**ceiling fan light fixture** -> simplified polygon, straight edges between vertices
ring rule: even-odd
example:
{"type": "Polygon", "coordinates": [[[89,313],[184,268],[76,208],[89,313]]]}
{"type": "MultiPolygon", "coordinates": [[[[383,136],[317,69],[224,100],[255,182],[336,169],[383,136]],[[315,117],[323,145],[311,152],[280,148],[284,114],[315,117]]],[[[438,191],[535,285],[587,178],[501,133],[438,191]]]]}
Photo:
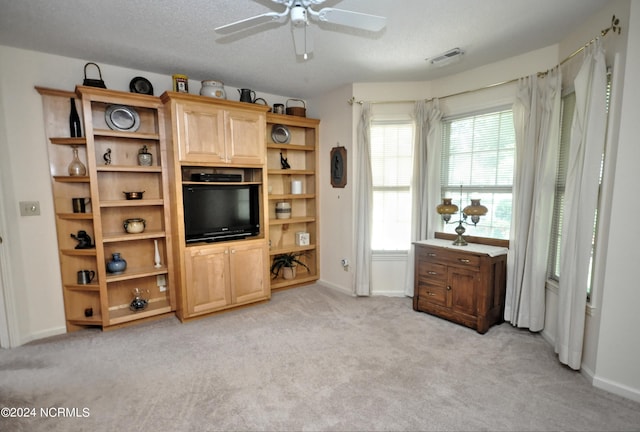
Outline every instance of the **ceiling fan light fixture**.
{"type": "Polygon", "coordinates": [[[302,56],[305,61],[312,57],[313,47],[313,41],[310,31],[310,21],[326,23],[349,27],[361,30],[375,32],[382,30],[386,25],[386,18],[382,17],[353,11],[331,8],[323,8],[318,11],[313,10],[311,6],[320,5],[327,0],[271,0],[275,3],[286,7],[282,13],[268,12],[215,28],[216,33],[225,34],[237,33],[269,23],[276,22],[283,24],[290,20],[296,56],[302,56]]]}
{"type": "Polygon", "coordinates": [[[306,26],[308,22],[307,15],[307,9],[300,4],[295,4],[291,9],[291,13],[290,13],[292,25],[296,27],[301,27],[306,26]]]}

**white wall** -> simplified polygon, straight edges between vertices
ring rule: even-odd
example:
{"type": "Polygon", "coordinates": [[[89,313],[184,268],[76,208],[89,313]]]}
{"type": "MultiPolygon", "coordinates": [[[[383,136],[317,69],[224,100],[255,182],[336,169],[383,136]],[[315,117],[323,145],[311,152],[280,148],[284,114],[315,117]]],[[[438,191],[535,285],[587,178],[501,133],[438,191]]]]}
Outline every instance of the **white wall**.
{"type": "MultiPolygon", "coordinates": [[[[38,338],[66,332],[50,177],[41,98],[33,86],[40,86],[72,91],[84,78],[84,65],[87,61],[0,46],[0,155],[0,189],[4,218],[0,218],[0,234],[5,241],[0,245],[7,266],[2,266],[5,296],[9,318],[14,324],[11,328],[11,346],[17,346],[38,338]],[[19,215],[18,201],[39,201],[42,215],[25,217],[19,215]]],[[[142,75],[151,81],[156,96],[172,88],[172,78],[168,76],[107,65],[100,65],[103,79],[109,89],[128,91],[130,79],[142,75]]],[[[284,103],[288,97],[257,92],[257,96],[265,98],[269,103],[284,103]]],[[[191,79],[189,83],[190,92],[198,94],[200,87],[199,80],[191,79]]],[[[226,86],[227,98],[238,100],[237,90],[226,86]]],[[[96,77],[94,69],[89,69],[90,77],[96,77]]]]}
{"type": "Polygon", "coordinates": [[[319,199],[320,211],[320,281],[326,285],[350,294],[353,280],[352,266],[342,268],[341,259],[345,258],[353,263],[352,200],[354,183],[353,168],[353,159],[351,106],[347,102],[352,93],[351,86],[344,86],[316,99],[307,102],[313,110],[314,116],[321,119],[320,128],[320,149],[318,157],[320,158],[320,171],[317,179],[320,195],[319,199]],[[330,153],[332,148],[339,145],[347,149],[347,183],[345,188],[332,188],[330,181],[330,153]]]}
{"type": "Polygon", "coordinates": [[[625,70],[625,81],[620,122],[617,161],[615,169],[615,187],[613,193],[606,262],[606,269],[601,304],[601,312],[594,385],[615,392],[622,390],[624,395],[640,402],[640,369],[637,364],[640,357],[640,339],[637,334],[640,327],[640,315],[637,310],[637,306],[640,302],[640,289],[637,275],[634,270],[637,263],[637,255],[630,250],[631,245],[640,244],[640,231],[631,225],[630,230],[630,216],[640,214],[640,203],[636,198],[638,171],[640,164],[640,147],[638,142],[640,135],[640,84],[637,79],[640,75],[640,2],[631,1],[629,25],[622,31],[628,31],[628,45],[625,70]]]}

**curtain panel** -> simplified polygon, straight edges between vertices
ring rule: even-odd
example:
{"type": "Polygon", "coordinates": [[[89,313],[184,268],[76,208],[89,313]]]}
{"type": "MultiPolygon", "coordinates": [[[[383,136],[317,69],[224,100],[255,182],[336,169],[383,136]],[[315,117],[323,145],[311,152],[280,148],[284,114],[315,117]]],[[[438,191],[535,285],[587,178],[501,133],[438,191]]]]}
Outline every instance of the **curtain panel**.
{"type": "MultiPolygon", "coordinates": [[[[439,201],[440,194],[441,148],[441,123],[442,113],[439,107],[439,100],[436,99],[427,103],[423,100],[417,101],[414,110],[415,132],[413,155],[413,169],[411,187],[412,208],[411,231],[411,242],[427,239],[433,237],[437,221],[431,216],[439,201]]],[[[405,282],[405,295],[414,296],[414,247],[411,243],[408,253],[405,282]]]]}
{"type": "Polygon", "coordinates": [[[606,137],[606,100],[607,84],[605,56],[601,40],[597,40],[588,50],[574,83],[576,102],[569,149],[562,234],[560,249],[560,260],[561,270],[559,286],[558,329],[555,346],[560,362],[578,371],[581,366],[587,289],[588,285],[594,228],[594,219],[598,201],[600,172],[606,137]]]}
{"type": "Polygon", "coordinates": [[[545,316],[545,290],[550,236],[552,225],[555,186],[559,148],[559,132],[561,101],[561,73],[557,66],[540,79],[536,74],[520,79],[513,109],[516,138],[516,155],[513,191],[513,205],[510,238],[510,249],[507,260],[507,286],[504,318],[514,326],[539,331],[544,328],[545,316]]]}
{"type": "Polygon", "coordinates": [[[365,102],[362,107],[357,134],[357,158],[355,190],[355,230],[356,240],[355,263],[354,294],[361,296],[369,296],[371,292],[371,259],[372,255],[371,246],[373,195],[373,186],[370,151],[371,104],[365,102]]]}

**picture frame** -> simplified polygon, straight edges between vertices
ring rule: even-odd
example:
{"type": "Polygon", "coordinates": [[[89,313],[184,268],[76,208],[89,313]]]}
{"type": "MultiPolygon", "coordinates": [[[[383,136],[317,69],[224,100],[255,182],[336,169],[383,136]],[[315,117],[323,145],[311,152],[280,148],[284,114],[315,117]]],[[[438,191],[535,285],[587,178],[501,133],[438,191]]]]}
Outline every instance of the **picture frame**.
{"type": "Polygon", "coordinates": [[[335,188],[344,188],[347,183],[347,149],[341,146],[333,147],[330,153],[330,171],[331,185],[335,188]]]}

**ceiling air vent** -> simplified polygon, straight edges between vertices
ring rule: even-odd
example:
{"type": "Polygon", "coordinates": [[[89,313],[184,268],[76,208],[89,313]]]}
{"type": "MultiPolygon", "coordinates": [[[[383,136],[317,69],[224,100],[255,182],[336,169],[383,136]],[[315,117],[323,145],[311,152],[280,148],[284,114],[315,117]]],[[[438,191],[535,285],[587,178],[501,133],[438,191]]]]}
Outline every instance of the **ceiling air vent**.
{"type": "Polygon", "coordinates": [[[465,53],[459,48],[454,48],[442,54],[432,58],[428,58],[427,61],[432,65],[437,67],[441,67],[460,60],[461,56],[465,53]]]}

